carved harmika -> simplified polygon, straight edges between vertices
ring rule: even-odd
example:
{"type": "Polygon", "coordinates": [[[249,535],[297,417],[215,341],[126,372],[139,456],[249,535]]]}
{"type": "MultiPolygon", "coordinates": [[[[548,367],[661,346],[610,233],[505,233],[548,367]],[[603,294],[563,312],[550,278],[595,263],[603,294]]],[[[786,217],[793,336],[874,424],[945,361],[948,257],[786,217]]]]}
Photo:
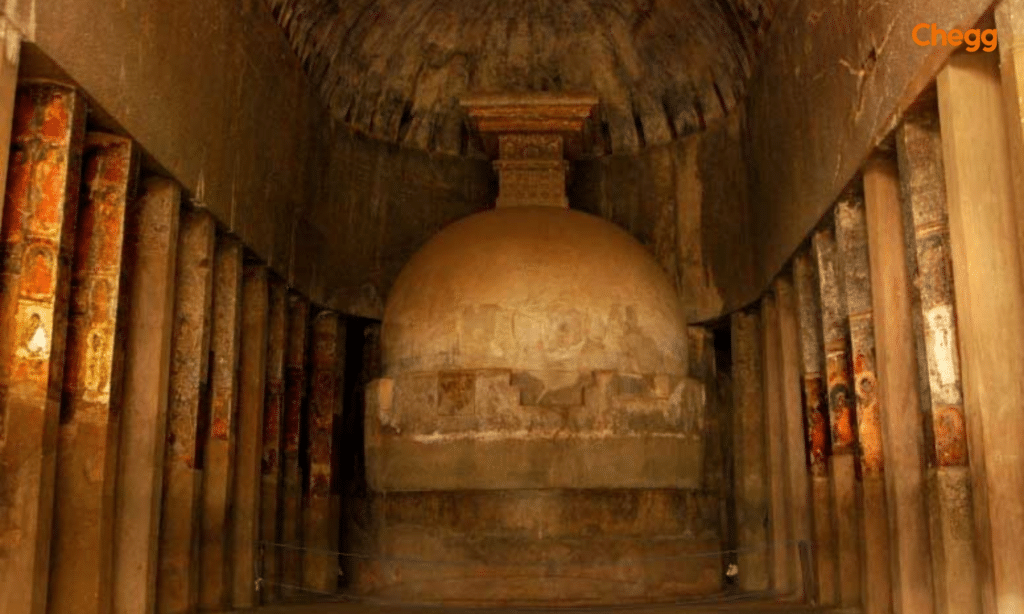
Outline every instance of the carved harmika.
{"type": "Polygon", "coordinates": [[[521,133],[499,134],[499,156],[501,160],[534,160],[549,159],[561,161],[563,157],[563,138],[560,134],[541,133],[537,134],[521,133]]]}
{"type": "Polygon", "coordinates": [[[565,151],[570,144],[576,150],[585,137],[588,118],[597,102],[596,98],[585,96],[559,96],[533,94],[521,96],[483,96],[462,100],[485,141],[496,145],[498,159],[494,164],[499,176],[498,207],[517,206],[543,206],[568,207],[565,185],[566,163],[564,159],[565,151]]]}

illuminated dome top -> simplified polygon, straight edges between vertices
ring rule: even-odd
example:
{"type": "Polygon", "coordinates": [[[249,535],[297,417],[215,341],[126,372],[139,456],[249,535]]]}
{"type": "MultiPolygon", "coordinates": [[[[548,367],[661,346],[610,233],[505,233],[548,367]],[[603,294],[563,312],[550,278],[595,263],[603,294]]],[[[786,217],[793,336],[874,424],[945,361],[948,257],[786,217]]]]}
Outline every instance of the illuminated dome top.
{"type": "Polygon", "coordinates": [[[411,259],[395,283],[386,306],[383,324],[384,370],[388,377],[409,372],[489,368],[538,371],[582,371],[605,370],[641,374],[686,374],[686,324],[676,293],[667,276],[640,243],[608,221],[563,207],[502,207],[467,217],[441,231],[411,259]]]}

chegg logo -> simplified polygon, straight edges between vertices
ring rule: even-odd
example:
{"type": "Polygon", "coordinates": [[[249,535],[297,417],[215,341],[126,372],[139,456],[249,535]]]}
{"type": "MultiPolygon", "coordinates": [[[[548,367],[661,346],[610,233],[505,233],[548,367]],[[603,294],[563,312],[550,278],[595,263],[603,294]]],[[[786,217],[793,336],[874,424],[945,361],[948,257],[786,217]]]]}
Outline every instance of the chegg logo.
{"type": "Polygon", "coordinates": [[[997,46],[997,29],[982,30],[975,28],[964,31],[953,29],[948,32],[937,27],[937,24],[919,23],[912,29],[912,36],[915,43],[920,46],[949,46],[958,47],[962,44],[966,44],[966,51],[974,52],[980,49],[986,52],[993,52],[997,46]]]}

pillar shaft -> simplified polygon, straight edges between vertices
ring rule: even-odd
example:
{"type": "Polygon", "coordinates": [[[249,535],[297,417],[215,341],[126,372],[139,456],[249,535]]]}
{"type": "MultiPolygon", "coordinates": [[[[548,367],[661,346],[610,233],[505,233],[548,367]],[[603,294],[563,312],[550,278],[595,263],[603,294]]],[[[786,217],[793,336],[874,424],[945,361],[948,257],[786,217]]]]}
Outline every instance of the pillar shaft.
{"type": "MultiPolygon", "coordinates": [[[[1024,269],[1024,67],[1024,50],[1018,41],[1024,40],[1024,4],[1019,0],[1004,0],[997,3],[994,16],[999,35],[1000,76],[1004,100],[1004,119],[1008,144],[1009,170],[1013,183],[1017,237],[1017,247],[1022,269],[1024,269]]],[[[1004,564],[1000,561],[1011,558],[1003,550],[1014,546],[997,541],[1001,528],[992,530],[992,538],[994,545],[992,565],[995,571],[996,595],[983,590],[986,611],[991,611],[997,607],[999,612],[1003,612],[1009,603],[1016,602],[1018,607],[1024,595],[1018,594],[1016,598],[1009,597],[1008,588],[1013,581],[1019,582],[1024,573],[1024,566],[1020,562],[1004,564]],[[1000,583],[1007,589],[999,588],[1000,583]]],[[[1006,530],[1015,531],[1019,538],[1020,529],[1024,527],[1024,516],[1018,506],[1016,515],[1006,520],[1006,530]]],[[[1019,451],[1017,459],[1001,458],[998,462],[1016,466],[1012,480],[1022,480],[1019,451]]],[[[1000,493],[990,505],[1000,506],[1009,504],[1000,493]]],[[[1012,392],[1005,400],[1006,406],[1020,398],[1012,392]]],[[[993,523],[998,521],[990,506],[990,515],[993,523]]],[[[1002,171],[1003,167],[996,167],[996,178],[1002,171]]],[[[976,503],[985,503],[984,493],[976,503]]],[[[996,148],[988,153],[993,156],[1000,150],[996,148]]],[[[1017,365],[1010,363],[1003,368],[1010,369],[1017,365]]],[[[961,317],[968,317],[967,313],[960,311],[961,317]]],[[[964,361],[970,360],[964,351],[964,361]]],[[[990,474],[989,483],[995,481],[990,474]]],[[[1010,484],[1003,484],[1002,488],[1008,488],[1010,484]]],[[[943,106],[948,109],[952,103],[943,106]]],[[[998,122],[996,115],[992,120],[998,122]]],[[[964,374],[965,384],[968,377],[964,374]]]]}
{"type": "Polygon", "coordinates": [[[133,197],[137,157],[131,140],[104,134],[90,133],[85,140],[83,167],[83,192],[80,204],[72,284],[55,489],[54,531],[48,611],[88,614],[107,614],[111,607],[112,588],[115,491],[126,307],[121,286],[127,201],[133,197]]]}
{"type": "Polygon", "coordinates": [[[914,344],[911,300],[907,270],[898,176],[894,161],[879,157],[871,160],[863,172],[872,283],[880,290],[872,293],[872,304],[877,317],[875,334],[877,359],[880,376],[879,393],[885,424],[886,475],[889,513],[893,520],[894,583],[893,590],[894,609],[897,613],[933,612],[933,599],[925,474],[925,456],[917,380],[917,358],[914,344]]]}
{"type": "MultiPolygon", "coordinates": [[[[705,492],[716,493],[719,499],[718,522],[722,555],[719,559],[722,574],[728,574],[730,566],[736,563],[733,553],[735,546],[734,504],[732,494],[731,468],[727,458],[731,451],[731,416],[730,389],[726,379],[721,379],[717,364],[717,353],[715,345],[715,333],[705,326],[689,326],[687,330],[688,348],[688,374],[705,386],[705,416],[703,429],[704,449],[702,462],[704,467],[701,489],[705,492]]],[[[351,425],[351,416],[347,416],[344,421],[351,425]]]]}
{"type": "Polygon", "coordinates": [[[222,236],[217,239],[213,276],[212,322],[210,380],[210,422],[206,437],[202,475],[200,555],[200,608],[206,610],[227,610],[231,604],[230,581],[232,574],[229,553],[229,539],[233,529],[232,509],[238,391],[238,372],[241,318],[243,247],[236,239],[222,236]]]}
{"type": "Polygon", "coordinates": [[[984,611],[1003,614],[1024,609],[1024,556],[1024,507],[1020,503],[1020,493],[1024,491],[1024,463],[1020,443],[1024,437],[1024,378],[1024,357],[1015,341],[1024,337],[1024,287],[1018,241],[1016,211],[997,61],[993,54],[955,54],[937,78],[952,257],[956,293],[965,413],[967,420],[978,532],[979,576],[984,611]]]}
{"type": "Polygon", "coordinates": [[[875,345],[864,203],[859,197],[840,200],[836,209],[836,234],[847,307],[856,401],[857,448],[863,501],[862,533],[863,537],[862,597],[865,614],[886,614],[891,611],[892,594],[890,576],[891,565],[888,515],[885,486],[885,461],[880,406],[877,392],[878,380],[876,373],[875,345]]]}
{"type": "Polygon", "coordinates": [[[848,349],[848,331],[846,301],[834,233],[830,228],[814,233],[813,244],[818,266],[823,343],[825,358],[825,375],[831,432],[831,457],[829,467],[836,526],[836,540],[839,565],[837,583],[839,604],[845,607],[860,605],[861,587],[861,508],[856,477],[856,438],[855,401],[848,349]]]}
{"type": "Polygon", "coordinates": [[[810,253],[802,252],[796,255],[793,263],[794,285],[797,302],[802,380],[804,425],[810,482],[812,514],[815,602],[824,605],[834,604],[837,600],[838,559],[834,527],[834,508],[832,504],[828,465],[831,451],[830,446],[828,409],[822,372],[824,361],[818,281],[815,260],[810,253]]]}
{"type": "Polygon", "coordinates": [[[780,594],[791,594],[795,588],[792,572],[792,560],[795,554],[792,548],[791,521],[788,508],[792,498],[787,478],[788,474],[786,427],[779,367],[779,345],[778,314],[774,295],[769,294],[761,299],[762,374],[765,422],[765,441],[768,463],[769,503],[769,533],[772,585],[774,591],[780,594]]]}
{"type": "Polygon", "coordinates": [[[975,558],[975,531],[960,529],[974,525],[973,499],[970,476],[966,420],[964,413],[948,229],[943,165],[937,113],[932,111],[907,115],[896,134],[905,223],[911,224],[910,241],[918,274],[920,332],[915,335],[917,345],[926,353],[929,420],[925,440],[932,443],[926,450],[929,468],[929,510],[936,612],[940,614],[977,614],[981,606],[977,582],[963,580],[977,577],[975,558]]]}
{"type": "Polygon", "coordinates": [[[785,443],[787,451],[787,465],[786,470],[790,496],[787,507],[792,529],[790,537],[792,541],[791,569],[795,593],[806,598],[805,591],[810,562],[800,560],[808,551],[800,546],[813,543],[813,530],[809,478],[807,467],[807,440],[805,434],[800,385],[802,381],[799,331],[796,298],[792,282],[786,275],[775,279],[773,287],[778,313],[778,334],[779,352],[777,366],[782,389],[782,408],[785,420],[785,443]]]}
{"type": "Polygon", "coordinates": [[[125,261],[131,264],[131,275],[126,290],[129,294],[126,321],[125,356],[117,483],[132,486],[118,488],[115,495],[113,601],[115,614],[151,613],[155,606],[159,534],[166,434],[167,412],[179,216],[181,199],[180,188],[173,182],[157,177],[142,182],[139,196],[131,206],[126,234],[125,261]]]}
{"type": "Polygon", "coordinates": [[[252,264],[244,266],[242,286],[242,314],[240,348],[237,438],[234,490],[232,556],[232,604],[236,609],[251,608],[257,605],[255,585],[255,569],[258,559],[257,543],[260,538],[260,500],[263,421],[266,393],[266,363],[268,339],[268,272],[265,266],[252,264]]]}
{"type": "Polygon", "coordinates": [[[705,402],[706,412],[704,425],[705,449],[703,457],[705,466],[701,487],[709,491],[721,491],[724,473],[723,448],[723,414],[726,409],[719,409],[721,396],[712,392],[717,392],[717,383],[718,375],[716,363],[716,349],[714,343],[714,332],[703,326],[689,326],[687,330],[687,340],[688,372],[690,376],[703,384],[708,394],[705,402]]]}
{"type": "Polygon", "coordinates": [[[768,495],[767,457],[765,447],[765,430],[759,326],[759,316],[745,313],[734,313],[731,318],[734,425],[734,490],[736,502],[739,585],[743,591],[764,591],[770,587],[770,562],[767,549],[768,495]]]}
{"type": "Polygon", "coordinates": [[[282,475],[283,416],[285,400],[285,360],[288,318],[287,289],[284,283],[274,277],[269,283],[267,366],[266,377],[266,398],[264,410],[261,469],[261,518],[260,538],[262,542],[262,575],[265,581],[261,590],[263,603],[274,600],[279,594],[281,556],[283,551],[275,545],[282,542],[281,514],[283,494],[282,475]]]}
{"type": "Polygon", "coordinates": [[[288,294],[288,334],[285,357],[285,400],[283,420],[282,467],[282,488],[283,492],[281,542],[289,547],[282,549],[282,595],[295,596],[303,581],[302,566],[303,555],[301,549],[304,544],[303,534],[302,501],[303,482],[300,460],[300,437],[302,417],[306,410],[307,373],[306,360],[307,353],[309,304],[307,300],[296,294],[288,294]]]}
{"type": "MultiPolygon", "coordinates": [[[[1003,0],[997,3],[994,15],[999,38],[998,50],[1001,82],[1007,123],[1007,142],[1010,159],[1010,168],[1016,202],[1016,213],[1019,220],[1024,222],[1024,51],[1018,41],[1024,41],[1024,0],[1003,0]]],[[[1018,249],[1024,262],[1024,224],[1018,222],[1018,249]]]]}
{"type": "Polygon", "coordinates": [[[342,383],[346,332],[345,323],[335,312],[322,312],[314,319],[312,331],[311,392],[308,417],[309,463],[309,480],[306,486],[304,542],[310,550],[305,553],[303,564],[305,584],[310,589],[321,592],[335,592],[338,582],[338,560],[337,556],[340,519],[340,492],[336,485],[334,439],[336,427],[341,422],[342,396],[342,383]]]}
{"type": "MultiPolygon", "coordinates": [[[[0,143],[7,144],[11,142],[13,121],[15,107],[22,37],[21,32],[5,16],[0,16],[0,44],[5,51],[0,58],[0,143]]],[[[0,194],[4,194],[8,171],[10,148],[3,145],[0,149],[0,194]]]]}
{"type": "Polygon", "coordinates": [[[206,211],[188,210],[182,214],[177,253],[175,309],[169,389],[167,440],[164,468],[163,499],[160,536],[157,611],[161,614],[175,614],[193,612],[198,602],[199,538],[198,510],[202,480],[204,411],[208,379],[215,230],[214,220],[206,211]]]}
{"type": "Polygon", "coordinates": [[[85,116],[83,100],[73,89],[55,84],[32,84],[19,87],[15,109],[0,244],[4,257],[0,269],[0,479],[0,611],[9,614],[42,614],[46,607],[51,538],[56,452],[73,243],[79,190],[81,151],[85,116]]]}

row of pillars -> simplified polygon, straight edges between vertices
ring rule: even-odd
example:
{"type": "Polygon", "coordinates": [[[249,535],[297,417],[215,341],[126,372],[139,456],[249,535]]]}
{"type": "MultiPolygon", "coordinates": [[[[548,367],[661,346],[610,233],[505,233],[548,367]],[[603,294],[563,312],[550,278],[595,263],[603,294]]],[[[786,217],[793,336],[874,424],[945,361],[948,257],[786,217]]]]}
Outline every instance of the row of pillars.
{"type": "Polygon", "coordinates": [[[1024,63],[1017,61],[1013,33],[1024,33],[1024,1],[1001,4],[997,12],[1002,62],[993,54],[958,52],[936,78],[936,96],[922,101],[905,116],[889,143],[866,163],[861,175],[758,304],[731,317],[735,410],[734,486],[738,516],[739,580],[743,589],[801,596],[820,604],[862,608],[865,613],[1011,614],[1024,610],[1024,403],[1024,229],[1024,63]],[[799,544],[811,545],[802,559],[799,544]]]}
{"type": "Polygon", "coordinates": [[[138,148],[130,139],[86,130],[86,106],[81,93],[66,85],[48,83],[21,83],[13,97],[12,135],[0,240],[0,610],[6,614],[134,614],[232,610],[306,589],[333,592],[338,584],[338,487],[332,483],[335,425],[340,417],[346,322],[335,313],[313,307],[258,262],[203,209],[182,206],[182,189],[168,178],[141,177],[138,148]],[[269,546],[282,543],[311,550],[269,546]]]}

